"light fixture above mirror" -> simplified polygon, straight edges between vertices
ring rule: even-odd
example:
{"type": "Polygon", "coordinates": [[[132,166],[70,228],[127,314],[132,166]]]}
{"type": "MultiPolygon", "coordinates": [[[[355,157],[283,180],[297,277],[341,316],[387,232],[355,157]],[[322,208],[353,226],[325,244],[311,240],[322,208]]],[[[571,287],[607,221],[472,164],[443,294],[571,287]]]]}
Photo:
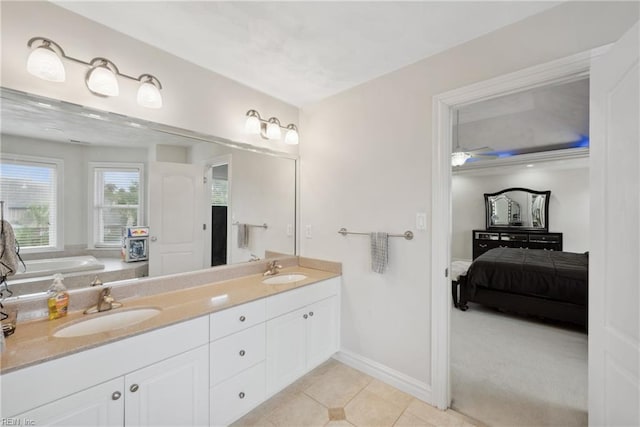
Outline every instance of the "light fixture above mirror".
{"type": "Polygon", "coordinates": [[[246,114],[245,129],[247,133],[258,135],[265,139],[274,140],[280,140],[282,136],[282,129],[286,130],[284,141],[286,144],[293,145],[297,145],[299,142],[299,136],[297,127],[293,124],[286,125],[286,127],[282,126],[278,118],[272,117],[267,120],[262,119],[259,113],[255,110],[251,109],[246,114]]]}
{"type": "Polygon", "coordinates": [[[150,74],[143,74],[136,78],[120,72],[115,64],[106,58],[98,57],[88,62],[66,55],[61,46],[48,38],[38,37],[32,37],[27,44],[29,48],[33,48],[27,61],[27,72],[39,78],[54,82],[65,82],[66,75],[62,59],[69,60],[89,67],[85,78],[85,82],[89,90],[94,94],[101,96],[119,96],[119,90],[118,77],[136,81],[140,83],[137,95],[137,102],[140,106],[157,109],[162,107],[162,98],[160,92],[162,85],[156,77],[150,74]]]}

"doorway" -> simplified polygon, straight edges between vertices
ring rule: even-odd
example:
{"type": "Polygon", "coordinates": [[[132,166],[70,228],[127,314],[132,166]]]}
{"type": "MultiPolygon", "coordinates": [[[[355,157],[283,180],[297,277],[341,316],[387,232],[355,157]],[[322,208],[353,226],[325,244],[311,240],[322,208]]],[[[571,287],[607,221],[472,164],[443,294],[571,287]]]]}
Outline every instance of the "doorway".
{"type": "Polygon", "coordinates": [[[450,351],[450,326],[452,299],[449,272],[451,261],[451,211],[452,207],[451,194],[451,164],[453,117],[452,110],[462,106],[503,95],[550,84],[574,80],[588,76],[592,59],[604,53],[607,48],[599,48],[562,59],[445,93],[434,97],[433,110],[432,179],[433,184],[432,197],[433,215],[431,263],[432,269],[432,324],[431,337],[432,359],[431,363],[432,381],[432,404],[442,409],[448,408],[451,402],[450,351]]]}
{"type": "Polygon", "coordinates": [[[211,255],[210,266],[227,265],[227,250],[228,208],[229,202],[228,183],[229,181],[228,164],[223,164],[211,167],[210,204],[211,212],[211,255]]]}

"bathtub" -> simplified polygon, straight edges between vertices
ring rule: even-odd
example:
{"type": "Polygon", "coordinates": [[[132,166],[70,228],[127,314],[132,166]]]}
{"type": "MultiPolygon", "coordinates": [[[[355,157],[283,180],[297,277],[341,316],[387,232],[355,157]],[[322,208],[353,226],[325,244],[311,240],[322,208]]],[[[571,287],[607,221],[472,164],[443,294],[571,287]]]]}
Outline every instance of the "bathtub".
{"type": "Polygon", "coordinates": [[[25,261],[26,271],[22,265],[19,265],[18,272],[11,279],[18,280],[43,276],[50,276],[56,273],[63,273],[61,274],[94,270],[102,270],[106,266],[93,256],[76,256],[72,257],[67,257],[25,261]]]}

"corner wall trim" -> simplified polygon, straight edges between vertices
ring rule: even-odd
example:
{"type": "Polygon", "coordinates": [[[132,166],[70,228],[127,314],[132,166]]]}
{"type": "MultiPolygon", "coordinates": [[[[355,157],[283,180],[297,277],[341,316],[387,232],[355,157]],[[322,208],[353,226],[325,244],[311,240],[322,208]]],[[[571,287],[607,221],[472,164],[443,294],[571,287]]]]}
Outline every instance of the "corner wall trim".
{"type": "Polygon", "coordinates": [[[427,384],[377,362],[347,350],[341,350],[333,356],[333,358],[351,367],[359,370],[375,378],[430,404],[432,404],[431,400],[431,387],[427,384]]]}

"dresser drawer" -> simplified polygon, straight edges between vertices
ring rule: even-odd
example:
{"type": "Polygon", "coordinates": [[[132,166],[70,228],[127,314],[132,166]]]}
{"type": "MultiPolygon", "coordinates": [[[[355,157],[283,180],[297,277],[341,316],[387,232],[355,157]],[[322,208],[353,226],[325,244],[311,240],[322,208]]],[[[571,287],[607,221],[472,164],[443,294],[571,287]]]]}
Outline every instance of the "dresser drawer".
{"type": "Polygon", "coordinates": [[[262,362],[212,388],[210,395],[210,421],[212,426],[225,426],[231,423],[247,413],[265,400],[265,364],[262,362]]]}
{"type": "Polygon", "coordinates": [[[210,315],[210,340],[213,341],[223,337],[248,328],[252,326],[265,321],[265,300],[261,299],[225,310],[210,315]]]}
{"type": "Polygon", "coordinates": [[[215,341],[210,344],[210,366],[211,384],[215,385],[227,379],[265,359],[265,341],[266,335],[265,324],[261,323],[248,329],[215,341]]]}

